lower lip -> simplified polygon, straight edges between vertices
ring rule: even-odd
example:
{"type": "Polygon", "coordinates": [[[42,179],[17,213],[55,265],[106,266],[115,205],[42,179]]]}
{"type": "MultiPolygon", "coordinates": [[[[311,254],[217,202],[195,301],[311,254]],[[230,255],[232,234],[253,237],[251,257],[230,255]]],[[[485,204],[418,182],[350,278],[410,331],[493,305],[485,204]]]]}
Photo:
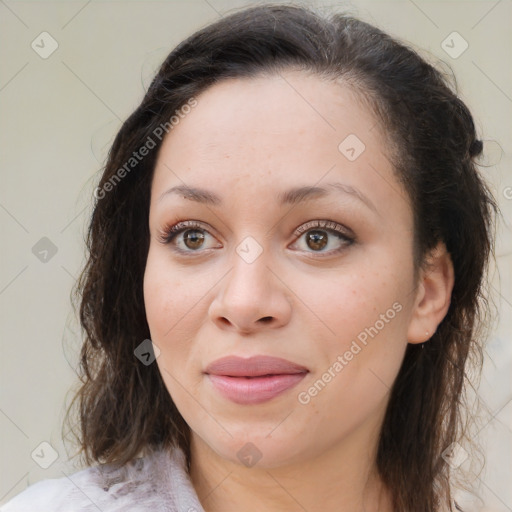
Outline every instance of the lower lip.
{"type": "Polygon", "coordinates": [[[213,385],[223,396],[236,403],[241,404],[259,404],[270,400],[298,384],[304,378],[307,373],[300,373],[296,374],[286,374],[247,378],[245,377],[233,377],[208,374],[208,376],[213,385]]]}

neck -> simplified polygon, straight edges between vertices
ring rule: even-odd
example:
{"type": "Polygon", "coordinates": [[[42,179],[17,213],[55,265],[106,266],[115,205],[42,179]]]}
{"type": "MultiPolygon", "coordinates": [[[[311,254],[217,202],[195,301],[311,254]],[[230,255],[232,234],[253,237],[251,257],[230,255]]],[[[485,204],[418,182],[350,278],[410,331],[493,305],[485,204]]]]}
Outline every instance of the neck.
{"type": "Polygon", "coordinates": [[[190,476],[199,498],[206,512],[227,512],[243,510],[249,512],[265,510],[271,512],[305,511],[312,512],[392,512],[390,496],[378,475],[374,464],[376,443],[365,450],[361,450],[361,439],[354,439],[357,433],[349,438],[345,438],[340,445],[319,454],[312,458],[305,458],[295,464],[270,468],[246,467],[221,457],[199,438],[193,434],[191,446],[191,465],[190,476]]]}

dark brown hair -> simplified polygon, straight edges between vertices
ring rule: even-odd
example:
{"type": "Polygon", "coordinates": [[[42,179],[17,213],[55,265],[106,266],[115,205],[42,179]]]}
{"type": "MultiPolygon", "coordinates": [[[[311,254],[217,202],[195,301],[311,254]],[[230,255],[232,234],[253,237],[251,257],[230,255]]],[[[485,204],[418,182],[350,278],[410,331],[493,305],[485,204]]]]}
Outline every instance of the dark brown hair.
{"type": "Polygon", "coordinates": [[[278,74],[285,69],[296,69],[349,85],[373,110],[393,144],[391,153],[396,175],[407,191],[414,211],[414,261],[416,276],[430,250],[443,241],[454,264],[455,280],[449,311],[425,347],[410,344],[392,390],[380,437],[377,460],[378,471],[391,492],[396,511],[435,512],[448,503],[450,468],[442,453],[464,434],[461,405],[469,358],[473,354],[478,368],[482,348],[476,332],[488,309],[484,284],[489,256],[494,253],[492,229],[497,206],[473,160],[482,151],[469,110],[457,96],[448,79],[414,51],[373,26],[341,13],[320,14],[317,10],[297,6],[267,4],[240,10],[202,29],[178,45],[165,60],[139,106],[123,124],[112,145],[99,187],[87,237],[88,260],[75,290],[85,337],[80,358],[81,385],[67,414],[77,405],[77,439],[85,462],[126,463],[138,455],[161,446],[179,445],[189,458],[189,428],[173,404],[156,365],[144,366],[134,355],[135,348],[150,336],[143,299],[143,278],[149,245],[148,219],[152,176],[162,138],[155,137],[183,105],[217,82],[232,77],[253,77],[259,74],[278,74]],[[126,164],[151,137],[156,146],[128,169],[126,164]]]}

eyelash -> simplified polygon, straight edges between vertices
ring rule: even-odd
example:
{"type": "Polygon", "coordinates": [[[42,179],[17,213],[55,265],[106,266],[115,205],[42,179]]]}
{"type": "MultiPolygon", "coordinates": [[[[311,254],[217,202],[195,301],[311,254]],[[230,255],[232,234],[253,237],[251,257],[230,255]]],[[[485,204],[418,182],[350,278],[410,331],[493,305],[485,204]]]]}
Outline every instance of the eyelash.
{"type": "MultiPolygon", "coordinates": [[[[330,233],[334,233],[339,239],[344,241],[343,245],[337,249],[325,253],[312,251],[316,258],[326,257],[324,255],[332,255],[340,252],[344,250],[349,246],[356,242],[356,238],[348,233],[348,229],[333,221],[323,220],[313,220],[302,225],[294,231],[294,235],[300,238],[301,235],[315,229],[322,230],[330,233]]],[[[188,230],[193,230],[209,232],[201,221],[187,220],[189,221],[181,221],[175,224],[168,224],[158,234],[158,241],[165,245],[169,244],[180,234],[188,230]]],[[[212,249],[206,249],[201,251],[184,250],[175,246],[171,249],[179,253],[195,256],[212,249]]]]}

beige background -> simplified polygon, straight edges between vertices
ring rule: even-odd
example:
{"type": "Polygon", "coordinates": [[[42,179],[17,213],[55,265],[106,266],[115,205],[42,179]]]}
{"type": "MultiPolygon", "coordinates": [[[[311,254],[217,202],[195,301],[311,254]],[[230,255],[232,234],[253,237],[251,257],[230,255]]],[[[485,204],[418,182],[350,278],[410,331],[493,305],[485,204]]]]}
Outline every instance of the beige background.
{"type": "MultiPolygon", "coordinates": [[[[0,215],[2,254],[0,270],[1,342],[0,431],[0,504],[40,479],[59,477],[75,471],[61,440],[61,425],[67,393],[75,381],[73,369],[79,344],[77,324],[68,297],[84,259],[83,233],[90,211],[92,192],[114,133],[139,102],[158,64],[178,42],[195,30],[231,10],[252,2],[220,0],[166,1],[5,1],[0,1],[0,123],[1,163],[0,215]],[[45,52],[52,48],[49,36],[38,36],[46,30],[57,43],[58,49],[44,60],[31,46],[45,37],[45,52]],[[58,457],[46,470],[39,466],[52,462],[52,449],[41,442],[50,443],[58,457]],[[42,261],[46,236],[54,247],[42,261]]],[[[511,172],[512,66],[512,1],[404,1],[312,2],[316,5],[346,6],[347,10],[420,47],[430,60],[446,62],[454,69],[462,95],[472,110],[489,153],[483,171],[503,209],[497,249],[498,267],[494,273],[495,302],[501,316],[492,331],[480,394],[491,412],[482,422],[481,435],[489,464],[476,480],[485,501],[485,510],[512,511],[511,475],[512,405],[511,375],[512,291],[512,176],[511,172]],[[454,51],[467,41],[468,49],[455,59],[444,51],[440,43],[456,30],[464,40],[455,36],[454,51]]],[[[471,455],[462,468],[473,460],[471,455]]]]}

